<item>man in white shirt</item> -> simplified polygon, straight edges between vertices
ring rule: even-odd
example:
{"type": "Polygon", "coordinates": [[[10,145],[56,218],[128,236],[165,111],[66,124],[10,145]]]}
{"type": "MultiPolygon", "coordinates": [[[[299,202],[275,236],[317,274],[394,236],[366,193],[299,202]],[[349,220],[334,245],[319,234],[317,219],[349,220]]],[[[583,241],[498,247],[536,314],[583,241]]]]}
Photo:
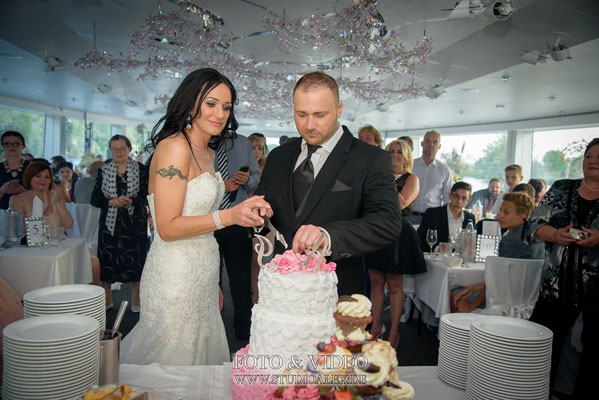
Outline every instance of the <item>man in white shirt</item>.
{"type": "Polygon", "coordinates": [[[415,159],[412,173],[419,177],[420,187],[419,194],[411,206],[412,214],[408,218],[413,224],[419,224],[424,213],[429,208],[438,207],[449,202],[448,194],[450,193],[453,183],[453,176],[449,167],[441,161],[436,160],[436,156],[441,146],[440,140],[440,135],[437,131],[431,130],[426,133],[422,143],[423,153],[422,157],[415,159]]]}

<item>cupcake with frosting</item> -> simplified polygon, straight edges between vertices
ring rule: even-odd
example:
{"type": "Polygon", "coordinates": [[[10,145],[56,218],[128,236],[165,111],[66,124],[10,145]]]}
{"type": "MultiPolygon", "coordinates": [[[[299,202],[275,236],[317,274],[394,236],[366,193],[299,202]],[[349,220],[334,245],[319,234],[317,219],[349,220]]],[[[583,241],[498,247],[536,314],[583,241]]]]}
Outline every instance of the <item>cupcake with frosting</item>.
{"type": "Polygon", "coordinates": [[[372,321],[371,312],[371,302],[367,297],[360,294],[354,294],[350,296],[340,296],[337,305],[337,309],[334,315],[336,322],[335,336],[338,341],[343,341],[362,342],[372,337],[365,329],[368,324],[372,321]]]}
{"type": "Polygon", "coordinates": [[[362,395],[372,395],[381,393],[383,387],[389,379],[390,370],[389,363],[384,358],[373,356],[368,358],[368,363],[366,367],[362,368],[358,364],[353,368],[356,375],[363,377],[362,382],[366,383],[362,385],[357,385],[353,387],[356,393],[362,395]]]}
{"type": "Polygon", "coordinates": [[[389,365],[391,372],[398,366],[396,351],[391,345],[388,341],[383,341],[381,338],[376,341],[370,342],[364,344],[361,349],[363,354],[370,359],[371,358],[379,358],[385,360],[389,365]]]}

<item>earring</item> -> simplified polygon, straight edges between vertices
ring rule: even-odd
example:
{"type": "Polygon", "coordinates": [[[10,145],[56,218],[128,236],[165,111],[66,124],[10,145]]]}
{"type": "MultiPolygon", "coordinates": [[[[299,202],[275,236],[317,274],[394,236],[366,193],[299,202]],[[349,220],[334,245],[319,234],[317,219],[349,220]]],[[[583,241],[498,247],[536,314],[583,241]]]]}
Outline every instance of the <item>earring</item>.
{"type": "Polygon", "coordinates": [[[187,119],[186,120],[187,123],[185,127],[187,130],[191,130],[192,126],[191,125],[191,115],[188,115],[187,119]]]}

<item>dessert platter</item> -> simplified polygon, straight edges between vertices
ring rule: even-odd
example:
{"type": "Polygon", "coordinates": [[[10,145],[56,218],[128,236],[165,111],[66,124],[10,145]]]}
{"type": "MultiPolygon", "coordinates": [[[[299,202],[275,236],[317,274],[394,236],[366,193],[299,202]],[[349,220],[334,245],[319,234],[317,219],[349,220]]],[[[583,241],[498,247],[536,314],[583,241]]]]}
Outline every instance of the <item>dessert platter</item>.
{"type": "Polygon", "coordinates": [[[256,249],[261,270],[259,276],[259,300],[252,310],[252,321],[249,345],[234,354],[230,379],[233,400],[290,399],[319,400],[323,399],[340,400],[411,400],[414,396],[414,390],[410,384],[401,380],[395,369],[398,365],[395,349],[386,341],[373,339],[365,327],[372,321],[371,304],[368,298],[360,294],[337,297],[336,263],[327,263],[323,255],[328,253],[328,242],[324,234],[314,248],[324,247],[321,253],[313,250],[308,254],[297,254],[289,250],[275,257],[266,265],[262,265],[262,257],[272,252],[272,246],[266,237],[255,235],[259,240],[256,249]]]}

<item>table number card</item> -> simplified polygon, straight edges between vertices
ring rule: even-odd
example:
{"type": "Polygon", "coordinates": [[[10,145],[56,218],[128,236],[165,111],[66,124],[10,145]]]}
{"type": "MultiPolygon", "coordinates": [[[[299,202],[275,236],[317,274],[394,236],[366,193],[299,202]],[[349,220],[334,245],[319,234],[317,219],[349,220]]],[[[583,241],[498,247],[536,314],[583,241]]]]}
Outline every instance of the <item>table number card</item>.
{"type": "Polygon", "coordinates": [[[47,234],[46,227],[45,218],[41,217],[37,217],[33,218],[24,218],[27,241],[28,246],[41,246],[47,244],[47,234]]]}
{"type": "Polygon", "coordinates": [[[476,262],[484,262],[487,256],[497,256],[498,252],[498,247],[500,239],[497,237],[493,236],[479,235],[477,239],[476,258],[476,262]]]}

